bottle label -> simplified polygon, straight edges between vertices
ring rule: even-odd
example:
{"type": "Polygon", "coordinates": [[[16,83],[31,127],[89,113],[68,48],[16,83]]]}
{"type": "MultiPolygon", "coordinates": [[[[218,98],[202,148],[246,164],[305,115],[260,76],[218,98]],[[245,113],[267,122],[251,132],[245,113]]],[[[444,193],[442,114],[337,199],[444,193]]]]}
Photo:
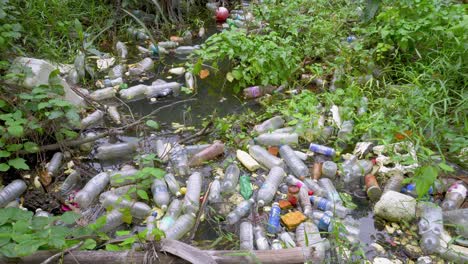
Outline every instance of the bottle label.
{"type": "Polygon", "coordinates": [[[280,223],[279,225],[280,219],[280,215],[281,209],[278,207],[280,206],[273,206],[271,209],[267,229],[268,233],[269,233],[273,234],[278,232],[279,231],[280,223]]]}
{"type": "Polygon", "coordinates": [[[462,197],[466,197],[467,193],[467,189],[464,185],[457,182],[458,183],[454,183],[447,191],[448,192],[455,193],[459,193],[462,197]]]}
{"type": "Polygon", "coordinates": [[[259,86],[256,86],[248,88],[249,94],[250,96],[254,98],[259,97],[262,95],[261,90],[259,86]]]}
{"type": "Polygon", "coordinates": [[[323,198],[319,200],[317,204],[317,208],[321,210],[326,211],[329,204],[329,203],[325,198],[324,200],[323,198]]]}
{"type": "Polygon", "coordinates": [[[320,220],[319,219],[318,225],[317,225],[320,230],[325,231],[329,231],[329,229],[331,221],[331,217],[326,212],[320,220]]]}

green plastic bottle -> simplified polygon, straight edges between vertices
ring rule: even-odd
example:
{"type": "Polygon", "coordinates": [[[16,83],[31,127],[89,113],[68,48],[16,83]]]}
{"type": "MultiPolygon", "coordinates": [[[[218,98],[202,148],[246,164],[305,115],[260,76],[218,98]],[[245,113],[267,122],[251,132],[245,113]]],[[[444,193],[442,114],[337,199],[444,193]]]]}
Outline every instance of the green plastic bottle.
{"type": "Polygon", "coordinates": [[[247,200],[251,197],[253,192],[252,187],[250,180],[250,176],[245,174],[240,177],[240,192],[244,199],[247,200]]]}

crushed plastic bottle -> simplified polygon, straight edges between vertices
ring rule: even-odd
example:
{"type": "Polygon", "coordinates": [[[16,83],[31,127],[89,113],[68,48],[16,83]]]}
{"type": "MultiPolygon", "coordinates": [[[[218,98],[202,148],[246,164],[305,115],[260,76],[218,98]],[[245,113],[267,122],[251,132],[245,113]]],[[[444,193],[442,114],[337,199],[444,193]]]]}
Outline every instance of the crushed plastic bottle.
{"type": "Polygon", "coordinates": [[[127,58],[128,54],[128,49],[126,45],[123,42],[119,41],[116,44],[116,48],[117,54],[120,58],[125,60],[127,58]]]}
{"type": "Polygon", "coordinates": [[[152,184],[151,189],[153,196],[153,197],[155,204],[165,211],[167,209],[167,205],[169,204],[170,197],[167,186],[165,181],[160,179],[155,179],[152,184]]]}
{"type": "Polygon", "coordinates": [[[150,58],[146,58],[141,61],[131,66],[128,71],[130,75],[135,76],[141,75],[144,73],[149,71],[153,69],[154,65],[154,61],[150,58]]]}
{"type": "Polygon", "coordinates": [[[336,177],[337,169],[337,164],[332,161],[324,161],[326,162],[322,163],[322,176],[329,179],[334,180],[336,177]]]}
{"type": "Polygon", "coordinates": [[[267,226],[267,232],[270,234],[275,234],[279,232],[280,230],[280,218],[281,210],[279,206],[279,203],[275,202],[272,206],[270,212],[268,221],[267,226]]]}
{"type": "Polygon", "coordinates": [[[352,212],[352,210],[345,207],[340,204],[332,204],[334,203],[325,198],[313,195],[314,196],[310,196],[310,200],[314,208],[324,211],[330,211],[335,215],[341,218],[344,218],[352,212]]]}
{"type": "Polygon", "coordinates": [[[137,189],[137,185],[133,184],[129,185],[127,185],[116,188],[112,188],[111,190],[104,192],[99,195],[99,203],[103,203],[107,195],[111,194],[119,196],[124,197],[127,199],[134,199],[134,200],[138,199],[137,189]]]}
{"type": "Polygon", "coordinates": [[[251,198],[253,193],[252,186],[250,180],[250,176],[246,174],[245,174],[240,177],[240,192],[243,198],[246,199],[246,200],[251,198]]]}
{"type": "Polygon", "coordinates": [[[112,231],[124,223],[123,218],[123,214],[117,209],[115,209],[111,211],[106,213],[106,218],[105,225],[98,230],[105,233],[112,231]]]}
{"type": "Polygon", "coordinates": [[[102,120],[105,114],[103,111],[97,110],[87,116],[81,120],[81,128],[84,129],[92,125],[97,123],[102,120]]]}
{"type": "Polygon", "coordinates": [[[372,171],[373,165],[371,161],[367,160],[358,160],[356,156],[352,155],[350,158],[343,163],[343,174],[344,172],[343,181],[348,189],[359,189],[361,182],[361,180],[364,176],[372,171]]]}
{"type": "Polygon", "coordinates": [[[53,156],[51,160],[48,164],[46,169],[49,176],[53,177],[56,176],[62,164],[63,157],[63,153],[59,152],[56,152],[53,156]]]}
{"type": "Polygon", "coordinates": [[[273,199],[275,195],[279,185],[282,181],[285,176],[285,174],[284,170],[280,167],[273,167],[270,171],[265,181],[262,185],[258,192],[257,198],[258,206],[261,207],[265,206],[265,205],[270,203],[273,199]]]}
{"type": "Polygon", "coordinates": [[[442,203],[441,206],[444,211],[453,210],[460,208],[460,207],[463,203],[467,195],[467,189],[463,182],[461,181],[457,181],[457,182],[450,186],[450,187],[447,191],[445,198],[442,203]]]}
{"type": "Polygon", "coordinates": [[[222,183],[222,192],[225,193],[230,193],[234,192],[239,180],[240,171],[237,165],[235,164],[230,164],[226,169],[223,182],[222,183]]]}
{"type": "Polygon", "coordinates": [[[165,97],[171,95],[177,96],[179,94],[180,90],[181,84],[176,82],[171,82],[169,83],[164,83],[152,85],[147,87],[146,91],[144,93],[147,98],[158,98],[165,97]]]}
{"type": "Polygon", "coordinates": [[[21,195],[27,188],[27,186],[25,182],[21,180],[15,180],[8,184],[7,186],[0,190],[0,208],[4,207],[9,203],[13,201],[21,195]]]}
{"type": "Polygon", "coordinates": [[[70,194],[73,190],[78,189],[81,183],[81,176],[79,172],[77,171],[73,171],[65,180],[60,187],[60,194],[65,197],[66,196],[70,194]]]}
{"type": "Polygon", "coordinates": [[[420,220],[418,224],[419,229],[419,233],[421,236],[420,245],[424,252],[430,254],[434,253],[438,248],[440,244],[440,237],[443,230],[443,220],[442,209],[438,206],[432,203],[426,202],[420,203],[421,212],[421,216],[420,220]]]}
{"type": "Polygon", "coordinates": [[[184,148],[180,145],[174,145],[170,153],[170,159],[173,165],[174,171],[177,175],[181,176],[185,176],[189,174],[190,173],[190,169],[188,163],[188,157],[186,152],[184,148]]]}
{"type": "Polygon", "coordinates": [[[283,230],[278,237],[283,242],[287,249],[288,248],[295,248],[296,246],[296,244],[294,240],[289,233],[283,230]]]}
{"type": "Polygon", "coordinates": [[[468,208],[463,208],[465,209],[458,209],[454,210],[446,211],[443,212],[443,216],[444,224],[448,224],[456,228],[456,233],[464,237],[464,238],[468,238],[468,208]]]}
{"type": "Polygon", "coordinates": [[[117,171],[110,172],[110,185],[114,187],[117,186],[122,186],[136,183],[137,180],[136,177],[133,177],[138,171],[135,167],[131,166],[123,166],[121,170],[117,171]]]}
{"type": "MultiPolygon", "coordinates": [[[[102,86],[102,88],[108,87],[111,88],[117,86],[119,86],[124,83],[124,81],[121,76],[117,78],[111,79],[104,79],[100,85],[98,86],[102,86]]],[[[109,99],[115,96],[115,90],[112,94],[112,91],[105,91],[101,92],[101,97],[104,97],[101,99],[99,100],[109,99]],[[105,98],[106,97],[108,98],[105,98]]],[[[95,100],[97,100],[96,98],[95,100]]]]}
{"type": "Polygon", "coordinates": [[[158,158],[162,160],[163,162],[167,162],[169,160],[171,149],[172,151],[172,145],[169,143],[167,143],[160,139],[159,139],[157,140],[156,141],[156,152],[158,156],[158,158]]]}
{"type": "Polygon", "coordinates": [[[202,177],[201,173],[197,172],[195,172],[188,178],[187,185],[187,192],[185,195],[183,205],[183,209],[184,213],[195,213],[199,211],[200,198],[202,183],[202,177]]]}
{"type": "Polygon", "coordinates": [[[308,191],[309,189],[305,183],[305,182],[302,181],[298,179],[292,175],[287,175],[285,178],[285,182],[290,186],[298,186],[296,187],[300,188],[305,187],[308,191]]]}
{"type": "Polygon", "coordinates": [[[188,213],[179,217],[169,229],[165,232],[166,236],[166,238],[171,239],[178,240],[181,238],[192,229],[195,224],[195,220],[196,216],[194,213],[188,213]]]}
{"type": "Polygon", "coordinates": [[[265,234],[263,227],[259,225],[255,225],[253,230],[254,234],[255,241],[256,247],[259,250],[269,250],[270,248],[270,246],[266,237],[265,234]]]}
{"type": "Polygon", "coordinates": [[[170,190],[171,193],[177,197],[180,197],[181,195],[179,182],[177,181],[172,173],[167,173],[166,175],[165,173],[164,180],[165,180],[169,190],[170,190]]]}
{"type": "Polygon", "coordinates": [[[218,203],[222,201],[221,192],[221,184],[219,180],[219,177],[215,177],[215,180],[212,182],[210,190],[208,197],[208,201],[211,203],[218,203]]]}
{"type": "Polygon", "coordinates": [[[338,192],[330,179],[326,178],[323,178],[318,181],[318,182],[320,186],[324,189],[327,194],[328,199],[331,201],[335,203],[342,204],[342,201],[340,197],[338,192]]]}
{"type": "Polygon", "coordinates": [[[45,211],[40,208],[37,208],[35,212],[35,215],[33,216],[38,217],[49,217],[53,216],[53,215],[45,211]]]}
{"type": "Polygon", "coordinates": [[[74,62],[74,66],[76,70],[78,79],[81,79],[85,77],[85,55],[83,52],[79,51],[78,55],[75,58],[74,62]]]}
{"type": "Polygon", "coordinates": [[[110,117],[115,124],[120,125],[122,123],[121,120],[120,113],[118,111],[116,106],[109,106],[107,110],[110,117]]]}
{"type": "Polygon", "coordinates": [[[77,204],[82,208],[88,208],[91,204],[97,197],[106,188],[110,181],[110,177],[108,172],[101,172],[95,176],[89,181],[87,183],[76,195],[74,199],[77,204]]]}
{"type": "Polygon", "coordinates": [[[173,49],[177,47],[178,45],[178,43],[173,41],[165,41],[163,42],[158,42],[158,46],[166,49],[173,49]]]}
{"type": "Polygon", "coordinates": [[[194,155],[190,160],[189,162],[189,166],[198,166],[202,164],[206,161],[213,159],[218,156],[224,153],[224,144],[220,141],[215,140],[211,146],[194,155]]]}
{"type": "Polygon", "coordinates": [[[298,134],[296,133],[264,133],[255,138],[255,142],[256,142],[261,145],[268,146],[278,146],[287,144],[290,145],[297,145],[298,143],[298,134]]]}
{"type": "Polygon", "coordinates": [[[187,88],[189,88],[191,90],[195,90],[196,86],[196,81],[192,73],[190,72],[186,72],[185,75],[185,81],[187,88]]]}
{"type": "Polygon", "coordinates": [[[138,146],[138,142],[136,141],[131,141],[133,142],[128,142],[113,144],[103,145],[97,148],[97,151],[96,158],[102,160],[108,160],[119,159],[119,158],[131,156],[132,154],[136,152],[138,146]]]}
{"type": "Polygon", "coordinates": [[[277,166],[280,167],[284,167],[284,163],[283,160],[271,154],[264,148],[260,146],[256,145],[253,145],[249,147],[249,154],[257,161],[263,166],[269,169],[270,169],[277,166]]]}
{"type": "Polygon", "coordinates": [[[327,190],[321,186],[318,182],[313,180],[309,178],[305,178],[304,182],[307,188],[313,191],[314,195],[322,197],[327,197],[327,190]]]}
{"type": "Polygon", "coordinates": [[[242,201],[234,210],[227,215],[226,220],[227,224],[232,225],[238,222],[238,221],[249,213],[251,208],[255,201],[253,199],[249,199],[249,200],[242,201]]]}
{"type": "Polygon", "coordinates": [[[188,156],[192,156],[202,151],[210,146],[212,144],[202,144],[198,145],[193,145],[185,146],[185,150],[186,150],[188,156]]]}
{"type": "Polygon", "coordinates": [[[254,126],[253,130],[259,133],[260,134],[275,130],[280,128],[284,126],[285,120],[280,116],[275,116],[255,126],[254,126]]]}
{"type": "Polygon", "coordinates": [[[251,222],[249,221],[243,221],[240,225],[240,232],[239,236],[240,240],[240,249],[243,250],[254,250],[253,231],[253,226],[251,222]]]}
{"type": "Polygon", "coordinates": [[[159,224],[159,228],[163,231],[165,231],[169,229],[174,223],[182,212],[182,201],[179,199],[175,199],[170,203],[165,215],[164,216],[161,220],[159,224]]]}
{"type": "Polygon", "coordinates": [[[127,200],[114,194],[109,194],[104,197],[104,199],[103,204],[102,202],[103,207],[126,208],[130,209],[130,214],[134,217],[140,219],[144,219],[150,214],[151,208],[151,207],[144,203],[140,202],[135,202],[127,200]]]}
{"type": "Polygon", "coordinates": [[[297,228],[296,231],[296,240],[297,246],[302,247],[308,247],[318,243],[322,240],[320,236],[318,227],[313,223],[309,221],[301,223],[297,228]]]}
{"type": "Polygon", "coordinates": [[[279,153],[294,175],[300,179],[303,179],[309,175],[309,170],[302,160],[298,158],[294,151],[291,147],[287,145],[284,145],[279,148],[279,153]]]}
{"type": "Polygon", "coordinates": [[[146,97],[145,94],[149,86],[141,84],[139,85],[133,86],[126,89],[123,89],[119,91],[120,98],[123,100],[129,102],[127,101],[139,100],[143,99],[146,97]]]}
{"type": "Polygon", "coordinates": [[[317,144],[311,143],[309,147],[309,150],[316,153],[319,153],[326,156],[333,157],[334,157],[336,153],[334,149],[332,148],[317,144]]]}

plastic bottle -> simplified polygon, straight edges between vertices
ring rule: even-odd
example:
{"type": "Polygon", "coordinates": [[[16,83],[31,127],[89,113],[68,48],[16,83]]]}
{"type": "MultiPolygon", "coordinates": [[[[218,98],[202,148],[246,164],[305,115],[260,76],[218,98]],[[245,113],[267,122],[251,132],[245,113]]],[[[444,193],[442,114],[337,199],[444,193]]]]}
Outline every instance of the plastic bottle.
{"type": "Polygon", "coordinates": [[[118,111],[116,106],[109,106],[107,110],[110,117],[115,124],[120,125],[122,123],[121,120],[120,113],[118,111]]]}
{"type": "Polygon", "coordinates": [[[246,152],[241,150],[237,150],[236,152],[236,156],[243,166],[245,167],[250,171],[255,171],[260,168],[260,164],[250,155],[246,152]]]}
{"type": "Polygon", "coordinates": [[[106,160],[119,159],[127,157],[131,155],[136,152],[138,146],[138,142],[134,141],[130,142],[126,142],[114,144],[103,145],[97,148],[97,151],[96,158],[102,160],[106,160]]]}
{"type": "Polygon", "coordinates": [[[185,75],[185,81],[187,88],[191,89],[189,90],[194,90],[196,86],[196,82],[194,77],[192,73],[190,72],[186,72],[185,75]]]}
{"type": "Polygon", "coordinates": [[[66,196],[70,194],[73,190],[78,189],[81,183],[81,176],[79,172],[77,171],[73,171],[65,180],[60,187],[60,193],[62,196],[66,196]]]}
{"type": "Polygon", "coordinates": [[[190,54],[196,50],[200,48],[199,47],[198,45],[194,46],[180,46],[176,48],[175,53],[175,54],[180,55],[186,55],[190,54]]]}
{"type": "Polygon", "coordinates": [[[144,41],[149,39],[149,36],[142,30],[131,27],[129,27],[128,29],[127,27],[127,32],[131,38],[135,39],[136,40],[144,41]]]}
{"type": "Polygon", "coordinates": [[[420,245],[424,252],[430,254],[436,252],[436,251],[440,244],[440,237],[443,230],[443,220],[442,209],[438,206],[432,203],[425,202],[420,204],[421,212],[421,216],[420,220],[418,224],[419,229],[419,233],[421,236],[420,245]]]}
{"type": "Polygon", "coordinates": [[[151,189],[153,196],[153,197],[155,204],[165,211],[167,209],[167,205],[169,204],[170,197],[167,186],[165,181],[160,179],[155,179],[152,184],[151,189]]]}
{"type": "Polygon", "coordinates": [[[202,164],[206,161],[213,159],[218,156],[224,153],[224,144],[220,141],[215,140],[211,146],[194,155],[189,161],[189,166],[198,166],[202,164]]]}
{"type": "Polygon", "coordinates": [[[133,76],[137,76],[149,71],[153,69],[154,65],[154,61],[150,58],[146,58],[141,61],[133,65],[133,67],[129,68],[129,74],[133,76]]]}
{"type": "Polygon", "coordinates": [[[368,174],[372,171],[373,165],[371,161],[367,160],[357,160],[356,156],[352,155],[350,159],[346,160],[343,164],[343,169],[344,173],[343,180],[348,189],[357,189],[360,187],[361,179],[364,175],[368,174]]]}
{"type": "Polygon", "coordinates": [[[240,192],[243,198],[246,199],[246,200],[251,198],[253,193],[252,185],[251,184],[250,180],[250,176],[246,174],[245,174],[240,177],[240,192]]]}
{"type": "Polygon", "coordinates": [[[328,199],[333,202],[335,203],[342,204],[342,201],[339,195],[339,194],[334,186],[332,181],[330,179],[326,178],[323,178],[318,181],[318,182],[321,187],[326,191],[328,199]]]}
{"type": "Polygon", "coordinates": [[[311,203],[307,190],[303,188],[302,187],[299,191],[299,198],[300,204],[302,208],[304,215],[308,216],[312,214],[312,207],[311,203]]]}
{"type": "Polygon", "coordinates": [[[36,208],[35,215],[33,216],[38,217],[50,217],[53,216],[49,213],[45,211],[44,211],[40,208],[38,208],[37,210],[36,208]]]}
{"type": "Polygon", "coordinates": [[[177,181],[172,173],[168,173],[166,174],[165,174],[164,178],[169,189],[171,193],[177,197],[180,197],[181,195],[179,182],[177,181]]]}
{"type": "Polygon", "coordinates": [[[243,221],[240,225],[240,232],[239,236],[240,240],[240,249],[243,250],[254,250],[253,235],[253,227],[251,222],[247,221],[243,221]]]}
{"type": "MultiPolygon", "coordinates": [[[[111,87],[119,86],[124,83],[123,79],[120,77],[113,79],[104,79],[103,82],[104,87],[106,87],[113,88],[111,87]]],[[[102,100],[111,98],[115,96],[115,90],[112,94],[112,91],[108,90],[110,91],[102,92],[102,97],[106,97],[108,98],[99,99],[102,100]]],[[[95,100],[97,100],[96,98],[95,100]]]]}
{"type": "Polygon", "coordinates": [[[178,45],[178,43],[173,41],[165,41],[163,42],[158,42],[158,46],[166,49],[173,49],[177,47],[178,45]]]}
{"type": "Polygon", "coordinates": [[[78,79],[81,79],[85,77],[85,54],[82,52],[80,50],[74,61],[74,65],[78,76],[78,79]]]}
{"type": "Polygon", "coordinates": [[[309,150],[313,152],[322,154],[323,155],[332,157],[335,156],[336,153],[334,149],[332,148],[321,145],[316,144],[312,143],[311,143],[309,147],[309,150]]]}
{"type": "Polygon", "coordinates": [[[298,158],[302,160],[302,161],[306,161],[308,157],[307,154],[300,151],[296,151],[296,149],[294,152],[298,158]]]}
{"type": "Polygon", "coordinates": [[[319,229],[320,230],[326,232],[331,232],[333,228],[332,220],[333,218],[333,213],[330,211],[324,211],[326,212],[318,211],[313,211],[311,215],[311,217],[319,229]]]}
{"type": "Polygon", "coordinates": [[[281,242],[277,239],[274,239],[272,242],[271,249],[274,250],[279,250],[283,249],[281,242]]]}
{"type": "Polygon", "coordinates": [[[342,123],[341,128],[338,133],[337,137],[340,143],[347,142],[350,138],[352,135],[353,128],[354,126],[354,122],[351,120],[347,120],[342,123]]]}
{"type": "Polygon", "coordinates": [[[237,165],[235,164],[230,164],[226,169],[223,182],[222,183],[222,192],[225,193],[230,193],[234,192],[238,183],[239,179],[240,171],[237,165]]]}
{"type": "Polygon", "coordinates": [[[202,184],[202,177],[201,173],[197,172],[195,172],[188,178],[187,185],[187,193],[185,194],[183,206],[184,213],[195,213],[199,211],[200,196],[202,184]]]}
{"type": "Polygon", "coordinates": [[[173,164],[174,170],[176,174],[177,175],[181,176],[185,176],[189,174],[190,172],[189,166],[188,163],[188,157],[186,152],[184,148],[180,145],[174,145],[172,149],[170,155],[170,159],[173,164]]]}
{"type": "Polygon", "coordinates": [[[242,201],[234,210],[227,215],[226,220],[227,224],[232,225],[238,222],[238,221],[249,213],[251,208],[254,203],[254,199],[250,199],[248,200],[242,201]]]}
{"type": "Polygon", "coordinates": [[[131,166],[123,166],[121,170],[117,171],[110,172],[110,185],[114,187],[117,186],[122,186],[136,183],[137,180],[136,177],[133,177],[138,171],[135,167],[131,166]]]}
{"type": "Polygon", "coordinates": [[[279,206],[279,203],[275,202],[272,206],[270,212],[268,221],[267,226],[267,232],[270,234],[275,234],[279,232],[280,230],[280,218],[281,210],[279,206]]]}
{"type": "Polygon", "coordinates": [[[111,231],[115,229],[124,223],[123,218],[123,214],[117,209],[115,209],[111,211],[106,213],[106,221],[104,226],[99,229],[102,232],[106,233],[111,231]]]}
{"type": "Polygon", "coordinates": [[[265,206],[265,205],[270,203],[273,199],[275,195],[279,185],[282,181],[285,176],[285,174],[284,170],[280,167],[273,167],[270,171],[265,181],[262,185],[258,192],[257,198],[258,206],[261,207],[265,206]]]}
{"type": "Polygon", "coordinates": [[[266,237],[265,238],[265,233],[263,227],[259,225],[255,225],[253,229],[255,241],[256,246],[258,250],[269,250],[270,248],[270,246],[266,237]]]}
{"type": "Polygon", "coordinates": [[[332,114],[332,119],[334,123],[335,123],[338,128],[341,128],[342,122],[341,123],[341,118],[339,110],[339,107],[333,104],[330,110],[330,111],[332,114]]]}
{"type": "Polygon", "coordinates": [[[86,208],[90,206],[92,202],[96,199],[99,194],[106,188],[109,183],[110,179],[109,173],[105,172],[101,172],[95,176],[89,181],[86,184],[76,195],[74,199],[77,204],[82,208],[86,208]]]}
{"type": "Polygon", "coordinates": [[[456,233],[464,237],[464,238],[468,238],[468,208],[463,208],[465,209],[458,209],[454,210],[446,211],[443,212],[443,216],[444,224],[448,224],[455,227],[456,231],[456,233]]]}
{"type": "Polygon", "coordinates": [[[313,223],[309,221],[301,223],[297,228],[296,231],[296,243],[298,247],[308,247],[314,245],[318,243],[322,240],[320,236],[318,227],[313,223]]]}
{"type": "Polygon", "coordinates": [[[147,98],[158,98],[165,97],[171,95],[177,96],[178,95],[180,90],[181,84],[176,82],[172,82],[168,83],[160,84],[148,86],[145,92],[144,93],[147,98]]]}
{"type": "Polygon", "coordinates": [[[128,55],[128,50],[126,45],[122,42],[118,41],[116,44],[116,48],[117,54],[121,59],[126,59],[128,55]]]}
{"type": "Polygon", "coordinates": [[[196,216],[194,213],[188,213],[179,217],[169,229],[165,232],[166,234],[166,238],[170,239],[174,239],[177,240],[181,238],[192,229],[195,224],[195,220],[196,216]]]}
{"type": "Polygon", "coordinates": [[[278,236],[281,241],[283,241],[284,244],[286,248],[295,248],[296,246],[296,244],[294,240],[288,232],[284,231],[282,231],[279,236],[278,236]]]}
{"type": "MultiPolygon", "coordinates": [[[[123,77],[127,69],[125,65],[123,64],[119,64],[110,69],[108,73],[108,77],[111,79],[117,79],[123,77]]],[[[123,80],[122,81],[123,83],[123,80]]]]}
{"type": "Polygon", "coordinates": [[[260,134],[275,130],[276,129],[283,127],[285,120],[280,116],[275,116],[255,126],[254,126],[253,130],[259,133],[260,134]]]}
{"type": "Polygon", "coordinates": [[[15,180],[8,184],[7,186],[0,190],[0,208],[2,208],[6,206],[6,205],[14,200],[20,196],[27,188],[27,186],[25,182],[21,180],[15,180]]]}
{"type": "Polygon", "coordinates": [[[53,177],[56,176],[62,164],[63,157],[63,153],[59,152],[56,152],[53,156],[51,160],[48,164],[46,169],[49,176],[53,177]]]}
{"type": "Polygon", "coordinates": [[[327,199],[322,197],[320,197],[313,195],[314,196],[310,196],[310,200],[314,208],[324,211],[330,211],[335,215],[341,218],[344,218],[353,211],[345,207],[340,204],[335,204],[327,199]]]}
{"type": "Polygon", "coordinates": [[[138,199],[137,189],[137,185],[133,184],[129,185],[127,185],[116,188],[112,188],[111,190],[104,192],[99,195],[99,203],[103,203],[107,195],[113,194],[114,195],[128,199],[134,199],[134,200],[138,199]]]}
{"type": "Polygon", "coordinates": [[[210,190],[208,197],[208,201],[211,203],[218,203],[222,201],[221,192],[221,184],[219,180],[219,177],[215,177],[215,180],[212,182],[210,190]]]}
{"type": "Polygon", "coordinates": [[[333,180],[336,178],[337,168],[337,164],[332,161],[324,161],[326,162],[322,163],[322,176],[329,179],[333,180]]]}
{"type": "Polygon", "coordinates": [[[309,170],[302,160],[298,158],[291,147],[287,145],[284,145],[279,148],[279,153],[295,176],[299,178],[299,179],[303,179],[309,175],[309,170]]]}
{"type": "Polygon", "coordinates": [[[87,116],[81,120],[81,128],[84,129],[88,127],[101,121],[105,114],[103,111],[97,110],[87,116]]]}
{"type": "Polygon", "coordinates": [[[145,98],[145,93],[149,87],[149,86],[141,84],[139,85],[133,86],[126,89],[123,89],[119,91],[120,98],[126,101],[140,100],[145,98]]]}
{"type": "Polygon", "coordinates": [[[393,175],[387,182],[383,191],[383,193],[390,191],[400,192],[400,191],[402,187],[402,182],[404,179],[403,175],[399,174],[395,174],[397,175],[393,175]]]}
{"type": "Polygon", "coordinates": [[[171,149],[172,151],[172,146],[170,143],[166,143],[163,141],[159,139],[157,140],[156,141],[156,150],[159,160],[160,158],[163,162],[167,162],[169,160],[171,149]]]}
{"type": "Polygon", "coordinates": [[[283,160],[271,154],[264,148],[260,146],[256,145],[253,145],[249,147],[249,154],[257,161],[263,166],[269,169],[270,169],[277,166],[280,167],[284,167],[284,163],[283,160]]]}
{"type": "Polygon", "coordinates": [[[162,231],[166,231],[167,230],[172,226],[182,212],[182,201],[179,199],[174,199],[169,205],[168,209],[166,213],[159,223],[159,227],[162,231]]]}
{"type": "Polygon", "coordinates": [[[193,145],[185,146],[185,150],[186,150],[188,156],[192,156],[209,147],[211,145],[209,144],[201,144],[197,145],[193,145]]]}
{"type": "Polygon", "coordinates": [[[285,182],[290,186],[297,186],[298,188],[302,188],[304,186],[308,191],[309,189],[306,184],[302,181],[298,179],[292,175],[287,175],[285,178],[285,182]]]}
{"type": "Polygon", "coordinates": [[[459,181],[450,186],[450,187],[447,191],[445,198],[442,203],[441,206],[444,211],[453,210],[460,208],[460,207],[463,203],[466,197],[467,193],[467,189],[465,185],[464,185],[462,181],[459,181]]]}
{"type": "Polygon", "coordinates": [[[158,214],[157,212],[153,212],[146,220],[147,226],[147,232],[146,239],[149,241],[153,241],[154,239],[154,235],[152,234],[156,226],[156,218],[158,214]]]}
{"type": "Polygon", "coordinates": [[[327,190],[320,185],[319,184],[318,182],[313,180],[309,178],[307,178],[303,180],[308,189],[312,190],[314,194],[314,195],[322,197],[327,197],[327,190]]]}
{"type": "Polygon", "coordinates": [[[366,97],[362,97],[360,101],[360,107],[358,108],[357,115],[360,116],[364,115],[367,111],[368,105],[368,98],[366,97]]]}
{"type": "Polygon", "coordinates": [[[262,145],[267,146],[277,146],[286,144],[293,145],[297,145],[298,143],[298,134],[296,133],[264,133],[266,134],[262,134],[255,138],[255,142],[262,145]]]}
{"type": "Polygon", "coordinates": [[[127,200],[114,194],[109,194],[104,197],[104,200],[102,204],[106,208],[111,206],[117,208],[129,208],[130,210],[130,214],[134,217],[140,219],[144,219],[150,214],[151,208],[151,207],[144,203],[140,202],[135,202],[127,200]]]}

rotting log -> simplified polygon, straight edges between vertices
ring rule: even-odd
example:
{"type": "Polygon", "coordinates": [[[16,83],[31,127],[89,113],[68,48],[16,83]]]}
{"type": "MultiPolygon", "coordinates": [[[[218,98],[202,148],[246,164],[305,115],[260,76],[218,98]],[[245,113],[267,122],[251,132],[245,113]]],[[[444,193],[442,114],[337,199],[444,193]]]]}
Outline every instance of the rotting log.
{"type": "MultiPolygon", "coordinates": [[[[304,251],[309,250],[313,250],[313,246],[308,248],[294,248],[278,250],[260,250],[252,251],[230,250],[223,250],[219,251],[213,250],[200,251],[210,256],[219,264],[250,263],[290,264],[297,264],[305,262],[304,255],[304,251]]],[[[145,261],[145,252],[139,252],[123,251],[119,252],[99,251],[74,251],[63,256],[63,263],[70,264],[80,263],[81,264],[94,264],[105,263],[126,264],[130,263],[138,264],[149,263],[145,261]]],[[[30,256],[24,257],[18,260],[10,260],[0,259],[0,263],[40,263],[56,253],[52,251],[40,251],[30,256]]],[[[181,263],[191,263],[174,255],[158,252],[159,261],[151,262],[165,264],[172,263],[176,264],[181,263]]]]}

